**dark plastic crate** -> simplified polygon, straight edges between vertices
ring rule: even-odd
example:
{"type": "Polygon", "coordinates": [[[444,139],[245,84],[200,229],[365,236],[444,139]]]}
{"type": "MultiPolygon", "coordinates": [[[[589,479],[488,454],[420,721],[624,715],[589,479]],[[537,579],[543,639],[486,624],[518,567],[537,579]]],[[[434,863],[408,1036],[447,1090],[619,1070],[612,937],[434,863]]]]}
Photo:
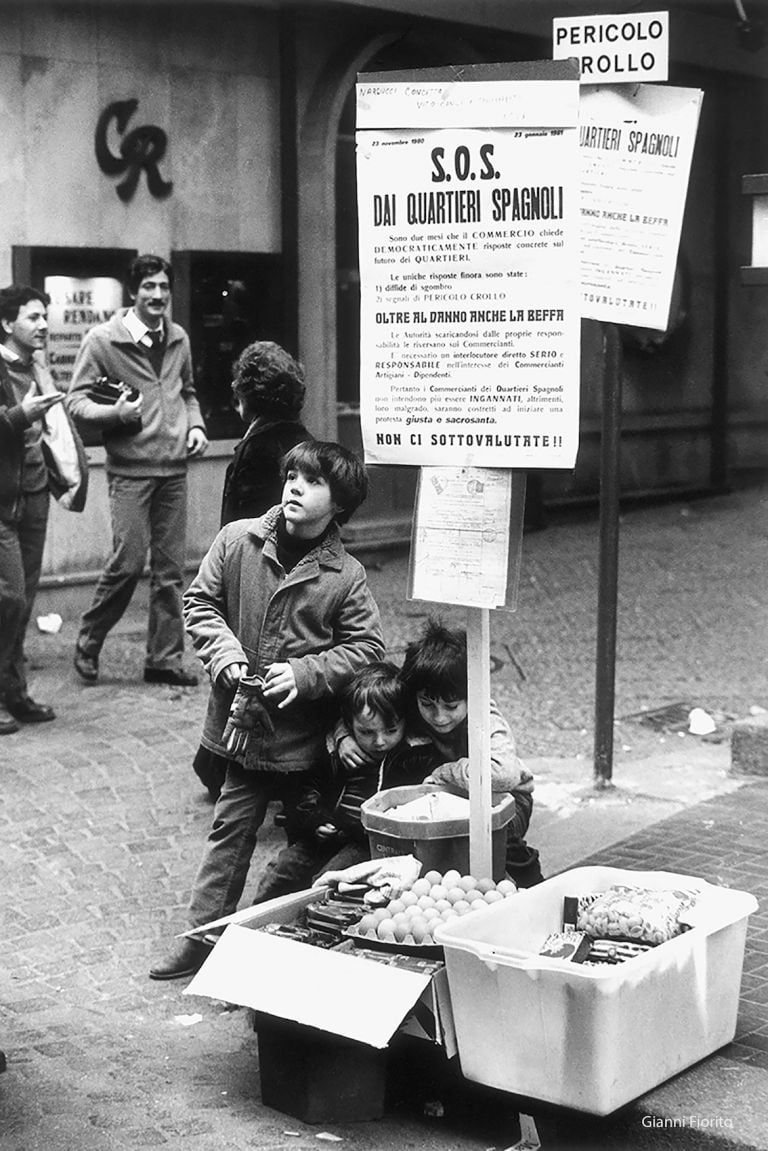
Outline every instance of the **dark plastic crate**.
{"type": "Polygon", "coordinates": [[[262,1103],[309,1124],[354,1122],[380,1119],[384,1113],[386,1081],[387,1052],[350,1040],[289,1021],[257,1013],[254,1024],[258,1039],[262,1103]]]}

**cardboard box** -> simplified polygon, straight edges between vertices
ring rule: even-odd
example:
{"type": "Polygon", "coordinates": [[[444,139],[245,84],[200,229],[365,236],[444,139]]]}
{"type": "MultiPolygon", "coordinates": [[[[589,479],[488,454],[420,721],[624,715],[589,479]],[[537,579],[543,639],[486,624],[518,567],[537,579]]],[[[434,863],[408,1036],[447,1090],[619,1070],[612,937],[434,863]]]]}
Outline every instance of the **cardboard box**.
{"type": "MultiPolygon", "coordinates": [[[[414,1011],[410,1032],[443,1044],[449,1058],[456,1052],[447,982],[444,969],[434,981],[432,974],[412,971],[364,959],[358,954],[322,949],[252,930],[269,922],[292,923],[307,904],[318,899],[320,893],[314,889],[248,908],[227,917],[223,934],[185,992],[249,1007],[264,1015],[292,1022],[382,1050],[414,1011]]],[[[214,924],[207,924],[195,931],[203,936],[214,924]]]]}
{"type": "Polygon", "coordinates": [[[670,873],[587,867],[570,870],[506,900],[437,927],[435,937],[444,948],[462,1072],[466,1078],[505,1091],[599,1115],[608,1114],[731,1041],[735,1033],[747,921],[758,905],[752,894],[711,885],[698,878],[670,873]],[[668,941],[616,966],[586,966],[538,954],[545,939],[562,924],[563,898],[603,891],[615,883],[655,889],[697,889],[700,895],[689,917],[696,926],[668,941]]]}

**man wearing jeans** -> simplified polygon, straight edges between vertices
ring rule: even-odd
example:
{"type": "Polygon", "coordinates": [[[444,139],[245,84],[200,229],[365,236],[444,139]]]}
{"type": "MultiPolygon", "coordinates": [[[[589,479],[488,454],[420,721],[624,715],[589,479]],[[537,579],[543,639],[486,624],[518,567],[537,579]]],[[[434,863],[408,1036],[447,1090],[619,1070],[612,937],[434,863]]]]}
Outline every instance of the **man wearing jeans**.
{"type": "Polygon", "coordinates": [[[47,430],[46,414],[63,399],[41,359],[47,340],[47,295],[33,287],[13,285],[0,291],[0,736],[19,731],[19,723],[51,722],[55,717],[52,707],[32,700],[27,691],[24,640],[40,578],[49,508],[50,486],[43,441],[47,430]]]}
{"type": "Polygon", "coordinates": [[[183,668],[184,632],[181,607],[185,550],[188,458],[204,453],[208,443],[194,387],[189,339],[182,327],[167,318],[172,286],[172,269],[166,260],[153,255],[138,256],[129,267],[127,286],[134,304],[86,333],[77,356],[68,396],[71,413],[101,430],[106,452],[114,550],[98,583],[92,605],[83,615],[73,663],[82,680],[93,683],[98,677],[98,659],[105,637],[126,611],[139,580],[149,551],[151,580],[148,633],[144,677],[147,682],[193,687],[198,679],[183,668]],[[110,405],[95,402],[89,394],[96,380],[103,378],[128,385],[135,391],[110,405]]]}

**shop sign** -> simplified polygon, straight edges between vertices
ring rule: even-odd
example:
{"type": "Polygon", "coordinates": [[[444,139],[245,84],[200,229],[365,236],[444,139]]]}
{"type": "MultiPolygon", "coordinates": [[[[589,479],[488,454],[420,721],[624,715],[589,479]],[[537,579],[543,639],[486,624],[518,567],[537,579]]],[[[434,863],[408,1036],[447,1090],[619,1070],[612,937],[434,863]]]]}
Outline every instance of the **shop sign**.
{"type": "Polygon", "coordinates": [[[167,136],[163,129],[153,125],[143,125],[126,132],[128,122],[138,107],[139,101],[135,99],[112,102],[102,113],[98,121],[95,134],[95,149],[97,161],[102,172],[108,176],[126,175],[116,188],[117,194],[125,202],[129,201],[135,193],[142,172],[146,173],[147,187],[153,197],[161,199],[169,196],[173,187],[173,182],[164,180],[160,173],[159,164],[165,155],[167,147],[167,136]],[[119,156],[114,155],[109,146],[108,131],[113,121],[121,139],[119,156]]]}

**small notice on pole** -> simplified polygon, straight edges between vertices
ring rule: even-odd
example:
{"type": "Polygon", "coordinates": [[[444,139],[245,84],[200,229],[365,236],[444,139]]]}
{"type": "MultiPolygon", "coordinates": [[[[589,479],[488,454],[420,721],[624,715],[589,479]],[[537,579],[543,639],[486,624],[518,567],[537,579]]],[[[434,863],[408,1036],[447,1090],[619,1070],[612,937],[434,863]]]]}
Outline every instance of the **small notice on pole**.
{"type": "Polygon", "coordinates": [[[420,470],[410,557],[409,598],[492,609],[515,609],[519,573],[525,493],[525,476],[503,469],[427,467],[420,470]]]}

